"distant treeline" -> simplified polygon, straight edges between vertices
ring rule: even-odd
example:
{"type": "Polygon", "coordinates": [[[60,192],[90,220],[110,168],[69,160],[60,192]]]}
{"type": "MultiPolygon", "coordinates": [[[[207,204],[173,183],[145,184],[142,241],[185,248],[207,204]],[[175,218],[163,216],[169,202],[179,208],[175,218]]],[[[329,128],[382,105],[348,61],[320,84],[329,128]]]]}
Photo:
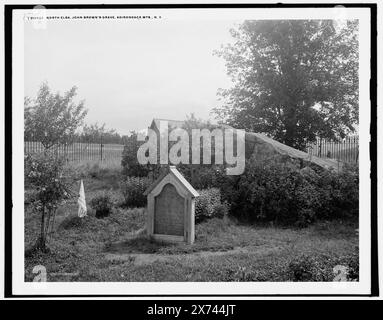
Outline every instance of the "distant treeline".
{"type": "Polygon", "coordinates": [[[76,136],[78,142],[91,143],[116,144],[124,144],[124,136],[117,133],[115,129],[106,129],[104,124],[100,126],[96,122],[96,124],[87,125],[87,124],[84,125],[81,132],[76,136]]]}
{"type": "MultiPolygon", "coordinates": [[[[105,124],[101,125],[95,124],[87,125],[85,124],[80,131],[72,135],[70,139],[66,142],[70,144],[75,142],[80,143],[115,144],[124,144],[124,143],[128,137],[120,134],[114,129],[106,129],[105,124]]],[[[34,137],[33,133],[25,129],[24,136],[24,140],[27,141],[40,141],[34,137]]]]}

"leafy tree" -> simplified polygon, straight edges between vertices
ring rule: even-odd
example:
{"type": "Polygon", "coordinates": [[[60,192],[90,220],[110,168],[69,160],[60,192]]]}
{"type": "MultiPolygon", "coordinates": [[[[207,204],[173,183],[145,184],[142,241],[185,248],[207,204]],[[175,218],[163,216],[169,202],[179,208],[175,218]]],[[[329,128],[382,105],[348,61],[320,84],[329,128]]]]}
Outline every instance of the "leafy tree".
{"type": "Polygon", "coordinates": [[[58,92],[52,93],[47,83],[43,83],[38,92],[36,99],[32,100],[29,96],[24,98],[24,113],[25,127],[24,134],[26,140],[31,139],[41,142],[45,151],[58,144],[71,142],[75,135],[77,129],[81,124],[88,111],[84,107],[84,102],[74,103],[77,88],[75,86],[62,95],[58,92]]]}
{"type": "Polygon", "coordinates": [[[33,191],[31,197],[32,207],[35,212],[39,213],[41,217],[40,224],[40,233],[36,243],[32,250],[47,252],[48,250],[46,245],[48,236],[52,231],[54,226],[56,211],[59,205],[63,204],[67,200],[71,199],[74,195],[70,187],[74,178],[71,172],[65,165],[65,160],[57,156],[54,152],[48,151],[25,156],[25,182],[33,191]]]}
{"type": "Polygon", "coordinates": [[[237,29],[230,31],[236,42],[225,46],[215,53],[226,60],[227,71],[235,85],[231,89],[218,91],[224,102],[222,106],[214,110],[218,118],[237,128],[266,133],[277,140],[293,147],[303,149],[308,141],[313,141],[318,136],[331,139],[340,138],[355,130],[354,126],[358,121],[358,22],[350,19],[343,27],[332,20],[264,20],[262,21],[246,21],[237,29]]]}
{"type": "Polygon", "coordinates": [[[89,125],[85,124],[82,130],[82,132],[80,136],[81,137],[81,141],[85,142],[89,142],[100,143],[100,142],[112,144],[114,143],[117,144],[123,143],[123,137],[118,134],[115,129],[106,129],[105,126],[105,122],[102,126],[97,123],[93,124],[89,125]]]}

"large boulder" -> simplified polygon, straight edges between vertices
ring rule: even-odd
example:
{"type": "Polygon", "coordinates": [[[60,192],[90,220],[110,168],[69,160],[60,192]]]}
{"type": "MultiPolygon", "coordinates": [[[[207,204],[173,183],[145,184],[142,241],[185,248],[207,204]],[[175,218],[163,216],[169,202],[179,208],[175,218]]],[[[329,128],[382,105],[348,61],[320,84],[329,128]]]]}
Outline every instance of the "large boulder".
{"type": "Polygon", "coordinates": [[[246,146],[246,158],[256,161],[265,161],[272,160],[278,162],[285,163],[289,162],[300,167],[310,166],[319,167],[325,169],[340,170],[343,164],[333,159],[316,157],[307,153],[288,146],[268,137],[264,134],[247,132],[245,136],[246,146]]]}

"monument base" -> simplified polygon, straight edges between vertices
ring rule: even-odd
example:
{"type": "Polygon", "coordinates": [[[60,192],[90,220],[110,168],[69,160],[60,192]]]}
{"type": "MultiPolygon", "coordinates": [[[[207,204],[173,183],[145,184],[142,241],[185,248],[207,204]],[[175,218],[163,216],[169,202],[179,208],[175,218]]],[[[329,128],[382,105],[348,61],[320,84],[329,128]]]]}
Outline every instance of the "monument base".
{"type": "Polygon", "coordinates": [[[148,236],[150,237],[150,238],[157,241],[164,242],[176,243],[185,242],[185,238],[182,236],[167,235],[157,234],[152,234],[148,236]]]}

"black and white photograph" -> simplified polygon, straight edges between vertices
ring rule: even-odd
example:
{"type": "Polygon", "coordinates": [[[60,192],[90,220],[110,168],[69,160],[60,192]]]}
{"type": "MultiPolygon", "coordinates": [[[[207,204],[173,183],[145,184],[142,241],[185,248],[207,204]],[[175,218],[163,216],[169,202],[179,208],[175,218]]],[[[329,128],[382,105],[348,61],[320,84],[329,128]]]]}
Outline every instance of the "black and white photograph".
{"type": "Polygon", "coordinates": [[[334,4],[326,6],[205,7],[88,7],[38,5],[12,10],[12,292],[16,295],[213,295],[371,295],[373,278],[372,222],[376,221],[372,196],[371,167],[376,159],[371,158],[371,112],[376,107],[371,100],[372,54],[371,7],[334,4]]]}

